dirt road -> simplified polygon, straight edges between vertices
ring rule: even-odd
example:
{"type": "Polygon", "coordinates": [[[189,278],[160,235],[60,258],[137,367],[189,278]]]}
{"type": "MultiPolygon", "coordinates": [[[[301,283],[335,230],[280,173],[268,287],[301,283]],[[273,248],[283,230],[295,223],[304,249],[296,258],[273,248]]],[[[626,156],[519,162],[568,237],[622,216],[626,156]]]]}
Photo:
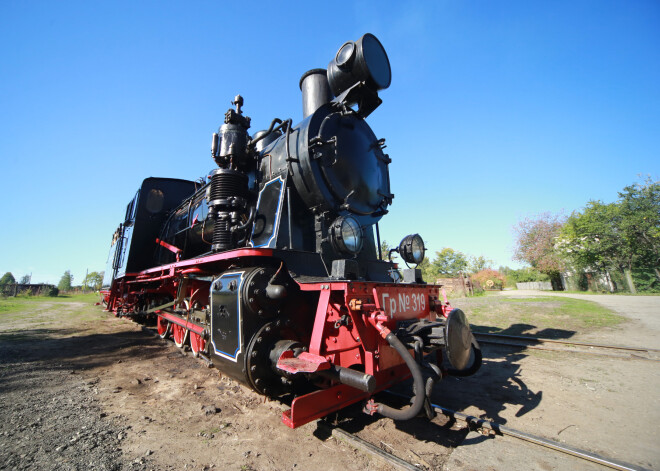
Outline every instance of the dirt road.
{"type": "MultiPolygon", "coordinates": [[[[658,425],[660,418],[660,362],[637,359],[622,359],[573,354],[485,346],[485,365],[477,375],[461,381],[438,399],[447,407],[497,421],[511,427],[650,469],[660,469],[660,432],[658,425]]],[[[452,454],[447,464],[447,469],[473,469],[473,462],[484,462],[482,469],[528,470],[532,469],[604,469],[599,466],[582,462],[511,439],[486,440],[472,433],[452,454]]],[[[574,295],[558,294],[596,301],[629,318],[624,324],[574,335],[571,340],[621,345],[630,345],[657,348],[660,332],[656,327],[660,297],[638,296],[574,295]]],[[[558,295],[550,292],[524,291],[503,291],[502,296],[522,297],[558,295]]],[[[470,306],[479,299],[459,299],[453,304],[465,310],[469,318],[470,306]]]]}
{"type": "MultiPolygon", "coordinates": [[[[292,431],[279,422],[285,405],[265,399],[132,322],[115,318],[92,305],[47,305],[28,313],[0,320],[0,469],[143,470],[219,469],[240,470],[389,470],[389,466],[328,435],[326,429],[313,423],[292,431]]],[[[660,469],[657,447],[660,416],[657,391],[660,386],[658,362],[606,358],[484,347],[484,368],[472,378],[448,378],[436,387],[432,402],[496,421],[520,429],[652,469],[660,469]]],[[[431,425],[422,418],[404,423],[366,417],[358,407],[339,416],[342,425],[378,446],[424,469],[468,470],[531,469],[597,469],[592,465],[500,437],[488,439],[438,416],[431,425]]],[[[620,343],[633,342],[649,326],[633,319],[620,343]]],[[[611,328],[588,334],[602,338],[619,337],[621,329],[611,328]]],[[[469,313],[471,299],[454,302],[469,313]]]]}

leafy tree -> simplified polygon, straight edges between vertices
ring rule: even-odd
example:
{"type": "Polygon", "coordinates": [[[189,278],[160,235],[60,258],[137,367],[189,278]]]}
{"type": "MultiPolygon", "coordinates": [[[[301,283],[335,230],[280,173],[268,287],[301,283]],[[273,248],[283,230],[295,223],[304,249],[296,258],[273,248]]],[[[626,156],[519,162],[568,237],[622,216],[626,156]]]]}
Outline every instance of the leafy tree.
{"type": "Polygon", "coordinates": [[[465,272],[469,266],[468,257],[463,253],[450,248],[443,248],[442,250],[436,253],[436,258],[431,263],[432,268],[438,276],[457,277],[460,272],[465,272]]]}
{"type": "Polygon", "coordinates": [[[0,279],[0,285],[12,284],[16,283],[16,281],[12,273],[10,272],[6,272],[0,279]]]}
{"type": "MultiPolygon", "coordinates": [[[[627,268],[632,261],[632,253],[629,246],[617,228],[617,222],[621,217],[620,207],[616,203],[605,204],[600,201],[590,201],[582,212],[573,212],[562,229],[556,247],[570,261],[573,268],[579,271],[594,270],[604,272],[609,279],[608,269],[613,266],[625,274],[627,268]]],[[[635,292],[634,284],[629,271],[626,279],[631,292],[635,292]]]]}
{"type": "Polygon", "coordinates": [[[428,283],[434,283],[438,277],[437,271],[430,261],[428,257],[425,257],[421,263],[417,266],[422,272],[422,279],[428,283]]]}
{"type": "Polygon", "coordinates": [[[70,271],[71,270],[66,270],[68,271],[65,271],[58,284],[58,290],[62,292],[69,291],[72,289],[73,276],[70,271]]]}
{"type": "Polygon", "coordinates": [[[102,284],[104,272],[100,272],[93,271],[95,272],[88,273],[83,281],[83,285],[91,288],[95,290],[99,290],[102,284]]]}
{"type": "Polygon", "coordinates": [[[476,257],[473,256],[469,258],[468,271],[471,273],[477,273],[484,270],[488,269],[492,269],[494,262],[491,260],[486,258],[482,255],[476,257]]]}
{"type": "Polygon", "coordinates": [[[642,185],[638,183],[626,187],[619,194],[619,201],[621,216],[619,227],[622,235],[631,246],[632,251],[640,264],[652,268],[658,280],[660,280],[660,181],[653,182],[648,176],[642,185]]]}
{"type": "MultiPolygon", "coordinates": [[[[388,241],[382,240],[380,245],[380,249],[381,257],[384,260],[389,260],[389,254],[392,249],[397,248],[395,247],[389,246],[391,245],[387,242],[388,241]]],[[[396,261],[397,256],[397,252],[392,252],[392,261],[396,261]]]]}
{"type": "Polygon", "coordinates": [[[526,267],[519,269],[512,269],[508,267],[499,267],[498,271],[506,276],[507,280],[511,286],[515,286],[515,283],[542,281],[548,281],[550,277],[546,274],[543,274],[531,267],[526,267]]]}
{"type": "Polygon", "coordinates": [[[24,275],[20,280],[19,284],[29,284],[31,280],[31,276],[29,275],[24,275]]]}
{"type": "Polygon", "coordinates": [[[638,277],[644,288],[654,290],[653,285],[660,285],[660,182],[654,182],[647,178],[644,183],[625,187],[617,202],[605,204],[600,201],[589,201],[582,212],[574,212],[568,219],[562,231],[557,248],[562,252],[575,268],[583,270],[590,269],[604,272],[612,287],[610,270],[618,271],[623,275],[629,289],[634,294],[637,290],[633,276],[634,271],[639,273],[638,277]]]}
{"type": "Polygon", "coordinates": [[[564,217],[547,212],[532,218],[527,218],[519,222],[514,229],[516,236],[514,254],[514,260],[525,262],[540,272],[549,275],[554,286],[560,286],[559,273],[565,269],[565,263],[560,251],[554,249],[564,223],[564,217]]]}

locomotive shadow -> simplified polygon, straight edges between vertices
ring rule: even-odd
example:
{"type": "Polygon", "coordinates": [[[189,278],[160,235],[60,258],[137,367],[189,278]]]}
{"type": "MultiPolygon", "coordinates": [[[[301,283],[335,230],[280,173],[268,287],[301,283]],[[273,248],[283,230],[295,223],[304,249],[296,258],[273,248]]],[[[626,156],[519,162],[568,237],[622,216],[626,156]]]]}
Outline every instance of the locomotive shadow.
{"type": "MultiPolygon", "coordinates": [[[[429,422],[427,418],[421,416],[410,420],[401,422],[393,422],[395,428],[421,441],[434,443],[443,447],[452,448],[457,446],[464,442],[465,438],[469,431],[464,427],[454,428],[455,421],[445,416],[438,416],[429,422]]],[[[359,403],[348,407],[325,419],[330,426],[339,425],[344,430],[350,433],[359,434],[375,424],[376,426],[383,425],[384,418],[378,415],[372,416],[365,414],[362,410],[363,404],[359,403]]],[[[406,406],[405,401],[398,397],[385,393],[375,395],[375,400],[384,402],[392,406],[402,408],[406,406]]],[[[331,434],[331,428],[319,425],[313,434],[318,438],[325,441],[331,434]]]]}
{"type": "Polygon", "coordinates": [[[576,331],[553,328],[547,328],[537,331],[534,325],[522,323],[515,323],[504,329],[497,327],[490,326],[470,325],[471,329],[474,333],[493,333],[505,335],[511,335],[525,337],[535,337],[547,339],[554,339],[558,340],[563,339],[568,339],[572,337],[576,334],[576,331]]]}
{"type": "MultiPolygon", "coordinates": [[[[501,414],[505,410],[515,410],[515,416],[520,417],[532,411],[540,405],[543,399],[543,391],[530,389],[522,378],[522,360],[529,356],[525,346],[503,346],[483,343],[481,345],[483,359],[482,368],[471,377],[460,377],[450,376],[437,383],[431,396],[431,403],[456,411],[467,411],[472,415],[506,425],[507,419],[501,414]],[[471,412],[475,408],[481,412],[471,412]]],[[[455,420],[440,415],[430,422],[423,417],[404,422],[393,422],[396,428],[417,438],[450,447],[474,444],[489,439],[485,436],[467,440],[468,428],[462,427],[456,431],[453,427],[455,420]]],[[[533,331],[534,337],[554,339],[568,339],[576,335],[575,331],[553,328],[538,330],[535,325],[519,323],[503,329],[487,326],[473,326],[473,331],[486,333],[495,332],[506,335],[529,336],[533,331]]],[[[383,420],[382,417],[371,417],[361,412],[360,408],[350,408],[339,413],[342,428],[353,433],[359,432],[378,420],[383,420]]],[[[406,407],[406,402],[389,394],[376,395],[376,400],[398,408],[406,407]]],[[[412,381],[408,380],[392,388],[393,392],[411,396],[412,381]]]]}
{"type": "MultiPolygon", "coordinates": [[[[437,384],[431,397],[432,403],[457,411],[462,411],[472,406],[483,411],[478,417],[504,424],[508,422],[502,415],[503,410],[515,410],[515,416],[520,417],[534,410],[543,401],[543,390],[531,390],[522,378],[522,360],[529,356],[526,346],[489,344],[484,341],[480,344],[483,357],[482,367],[475,375],[468,377],[449,377],[437,384]]],[[[472,331],[479,333],[496,333],[506,335],[523,336],[535,337],[553,339],[569,339],[575,335],[577,331],[553,328],[538,330],[536,326],[519,322],[504,329],[488,326],[472,325],[472,331]]]]}

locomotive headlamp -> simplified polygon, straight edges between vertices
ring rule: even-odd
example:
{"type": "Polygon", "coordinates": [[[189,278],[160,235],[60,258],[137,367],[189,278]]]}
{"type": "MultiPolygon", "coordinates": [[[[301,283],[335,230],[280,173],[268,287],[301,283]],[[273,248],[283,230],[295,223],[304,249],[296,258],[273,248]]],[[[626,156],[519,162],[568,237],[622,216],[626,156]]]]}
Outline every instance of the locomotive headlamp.
{"type": "Polygon", "coordinates": [[[405,237],[398,246],[398,251],[405,262],[418,264],[423,261],[425,253],[425,248],[423,240],[419,234],[413,234],[405,237]]]}
{"type": "Polygon", "coordinates": [[[329,84],[334,95],[338,97],[343,93],[358,83],[362,82],[375,93],[379,90],[388,88],[391,82],[391,71],[389,59],[381,43],[374,35],[367,33],[356,41],[350,41],[341,46],[334,59],[329,63],[327,76],[329,84]]]}
{"type": "Polygon", "coordinates": [[[363,241],[363,234],[362,229],[357,219],[351,216],[342,216],[335,220],[330,227],[330,241],[334,248],[339,252],[350,255],[356,255],[362,249],[363,241]]]}

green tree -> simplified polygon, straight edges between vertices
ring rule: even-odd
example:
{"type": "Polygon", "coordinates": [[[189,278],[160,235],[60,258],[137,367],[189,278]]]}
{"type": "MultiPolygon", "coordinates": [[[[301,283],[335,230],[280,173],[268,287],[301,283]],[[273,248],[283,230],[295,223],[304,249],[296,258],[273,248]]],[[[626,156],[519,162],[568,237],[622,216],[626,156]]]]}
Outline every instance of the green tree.
{"type": "Polygon", "coordinates": [[[69,291],[72,289],[73,276],[70,271],[71,270],[66,270],[68,271],[65,271],[58,284],[58,288],[60,292],[69,291]]]}
{"type": "Polygon", "coordinates": [[[443,248],[442,250],[436,253],[436,258],[430,263],[435,273],[439,276],[454,277],[458,276],[459,272],[465,272],[468,267],[468,257],[463,253],[450,248],[443,248]]]}
{"type": "Polygon", "coordinates": [[[29,284],[31,280],[31,276],[29,275],[24,275],[20,280],[19,284],[29,284]]]}
{"type": "MultiPolygon", "coordinates": [[[[380,246],[380,251],[382,260],[389,260],[389,254],[392,249],[397,248],[390,246],[390,245],[386,240],[382,240],[380,246]]],[[[392,261],[395,262],[397,257],[397,252],[392,252],[391,255],[392,261]]]]}
{"type": "Polygon", "coordinates": [[[498,269],[499,272],[506,276],[508,284],[514,287],[516,283],[540,281],[549,281],[549,276],[541,273],[537,270],[531,267],[526,267],[519,269],[515,269],[500,266],[498,269]]]}
{"type": "Polygon", "coordinates": [[[95,290],[99,290],[102,284],[104,272],[100,272],[93,271],[95,272],[88,273],[83,281],[83,285],[91,288],[95,290]]]}
{"type": "Polygon", "coordinates": [[[437,270],[435,268],[431,263],[428,257],[425,257],[421,263],[417,266],[422,272],[422,279],[428,283],[435,283],[436,279],[438,278],[437,274],[437,270]]]}
{"type": "Polygon", "coordinates": [[[548,212],[520,221],[514,229],[516,236],[514,254],[514,260],[525,262],[540,272],[549,275],[554,287],[561,287],[560,274],[565,268],[565,262],[560,251],[555,248],[565,218],[561,215],[557,215],[548,212]]]}
{"type": "Polygon", "coordinates": [[[631,185],[619,193],[619,201],[607,204],[600,201],[589,201],[583,210],[572,213],[562,230],[557,247],[577,270],[597,270],[604,273],[612,286],[610,270],[615,270],[622,274],[630,292],[635,293],[637,289],[632,270],[638,269],[644,271],[650,275],[652,281],[647,281],[645,288],[653,290],[653,285],[660,285],[660,183],[646,179],[644,183],[631,185]]]}
{"type": "Polygon", "coordinates": [[[556,246],[557,250],[561,252],[575,270],[581,272],[590,270],[603,271],[610,280],[609,268],[619,269],[624,275],[631,292],[636,292],[630,272],[627,268],[632,261],[630,248],[622,237],[615,221],[621,218],[620,207],[614,203],[605,204],[600,201],[589,201],[582,212],[573,212],[566,222],[560,233],[556,246]]]}
{"type": "Polygon", "coordinates": [[[619,228],[627,243],[631,245],[631,249],[638,264],[650,268],[654,271],[656,277],[660,282],[660,181],[653,182],[648,176],[643,183],[638,183],[625,187],[623,192],[619,192],[621,217],[619,224],[619,228]]]}
{"type": "Polygon", "coordinates": [[[494,262],[491,260],[486,258],[482,255],[475,257],[476,256],[469,257],[468,271],[473,274],[488,269],[492,269],[494,262]]]}
{"type": "Polygon", "coordinates": [[[0,285],[12,284],[16,283],[16,281],[12,273],[10,272],[6,272],[0,279],[0,285]]]}

